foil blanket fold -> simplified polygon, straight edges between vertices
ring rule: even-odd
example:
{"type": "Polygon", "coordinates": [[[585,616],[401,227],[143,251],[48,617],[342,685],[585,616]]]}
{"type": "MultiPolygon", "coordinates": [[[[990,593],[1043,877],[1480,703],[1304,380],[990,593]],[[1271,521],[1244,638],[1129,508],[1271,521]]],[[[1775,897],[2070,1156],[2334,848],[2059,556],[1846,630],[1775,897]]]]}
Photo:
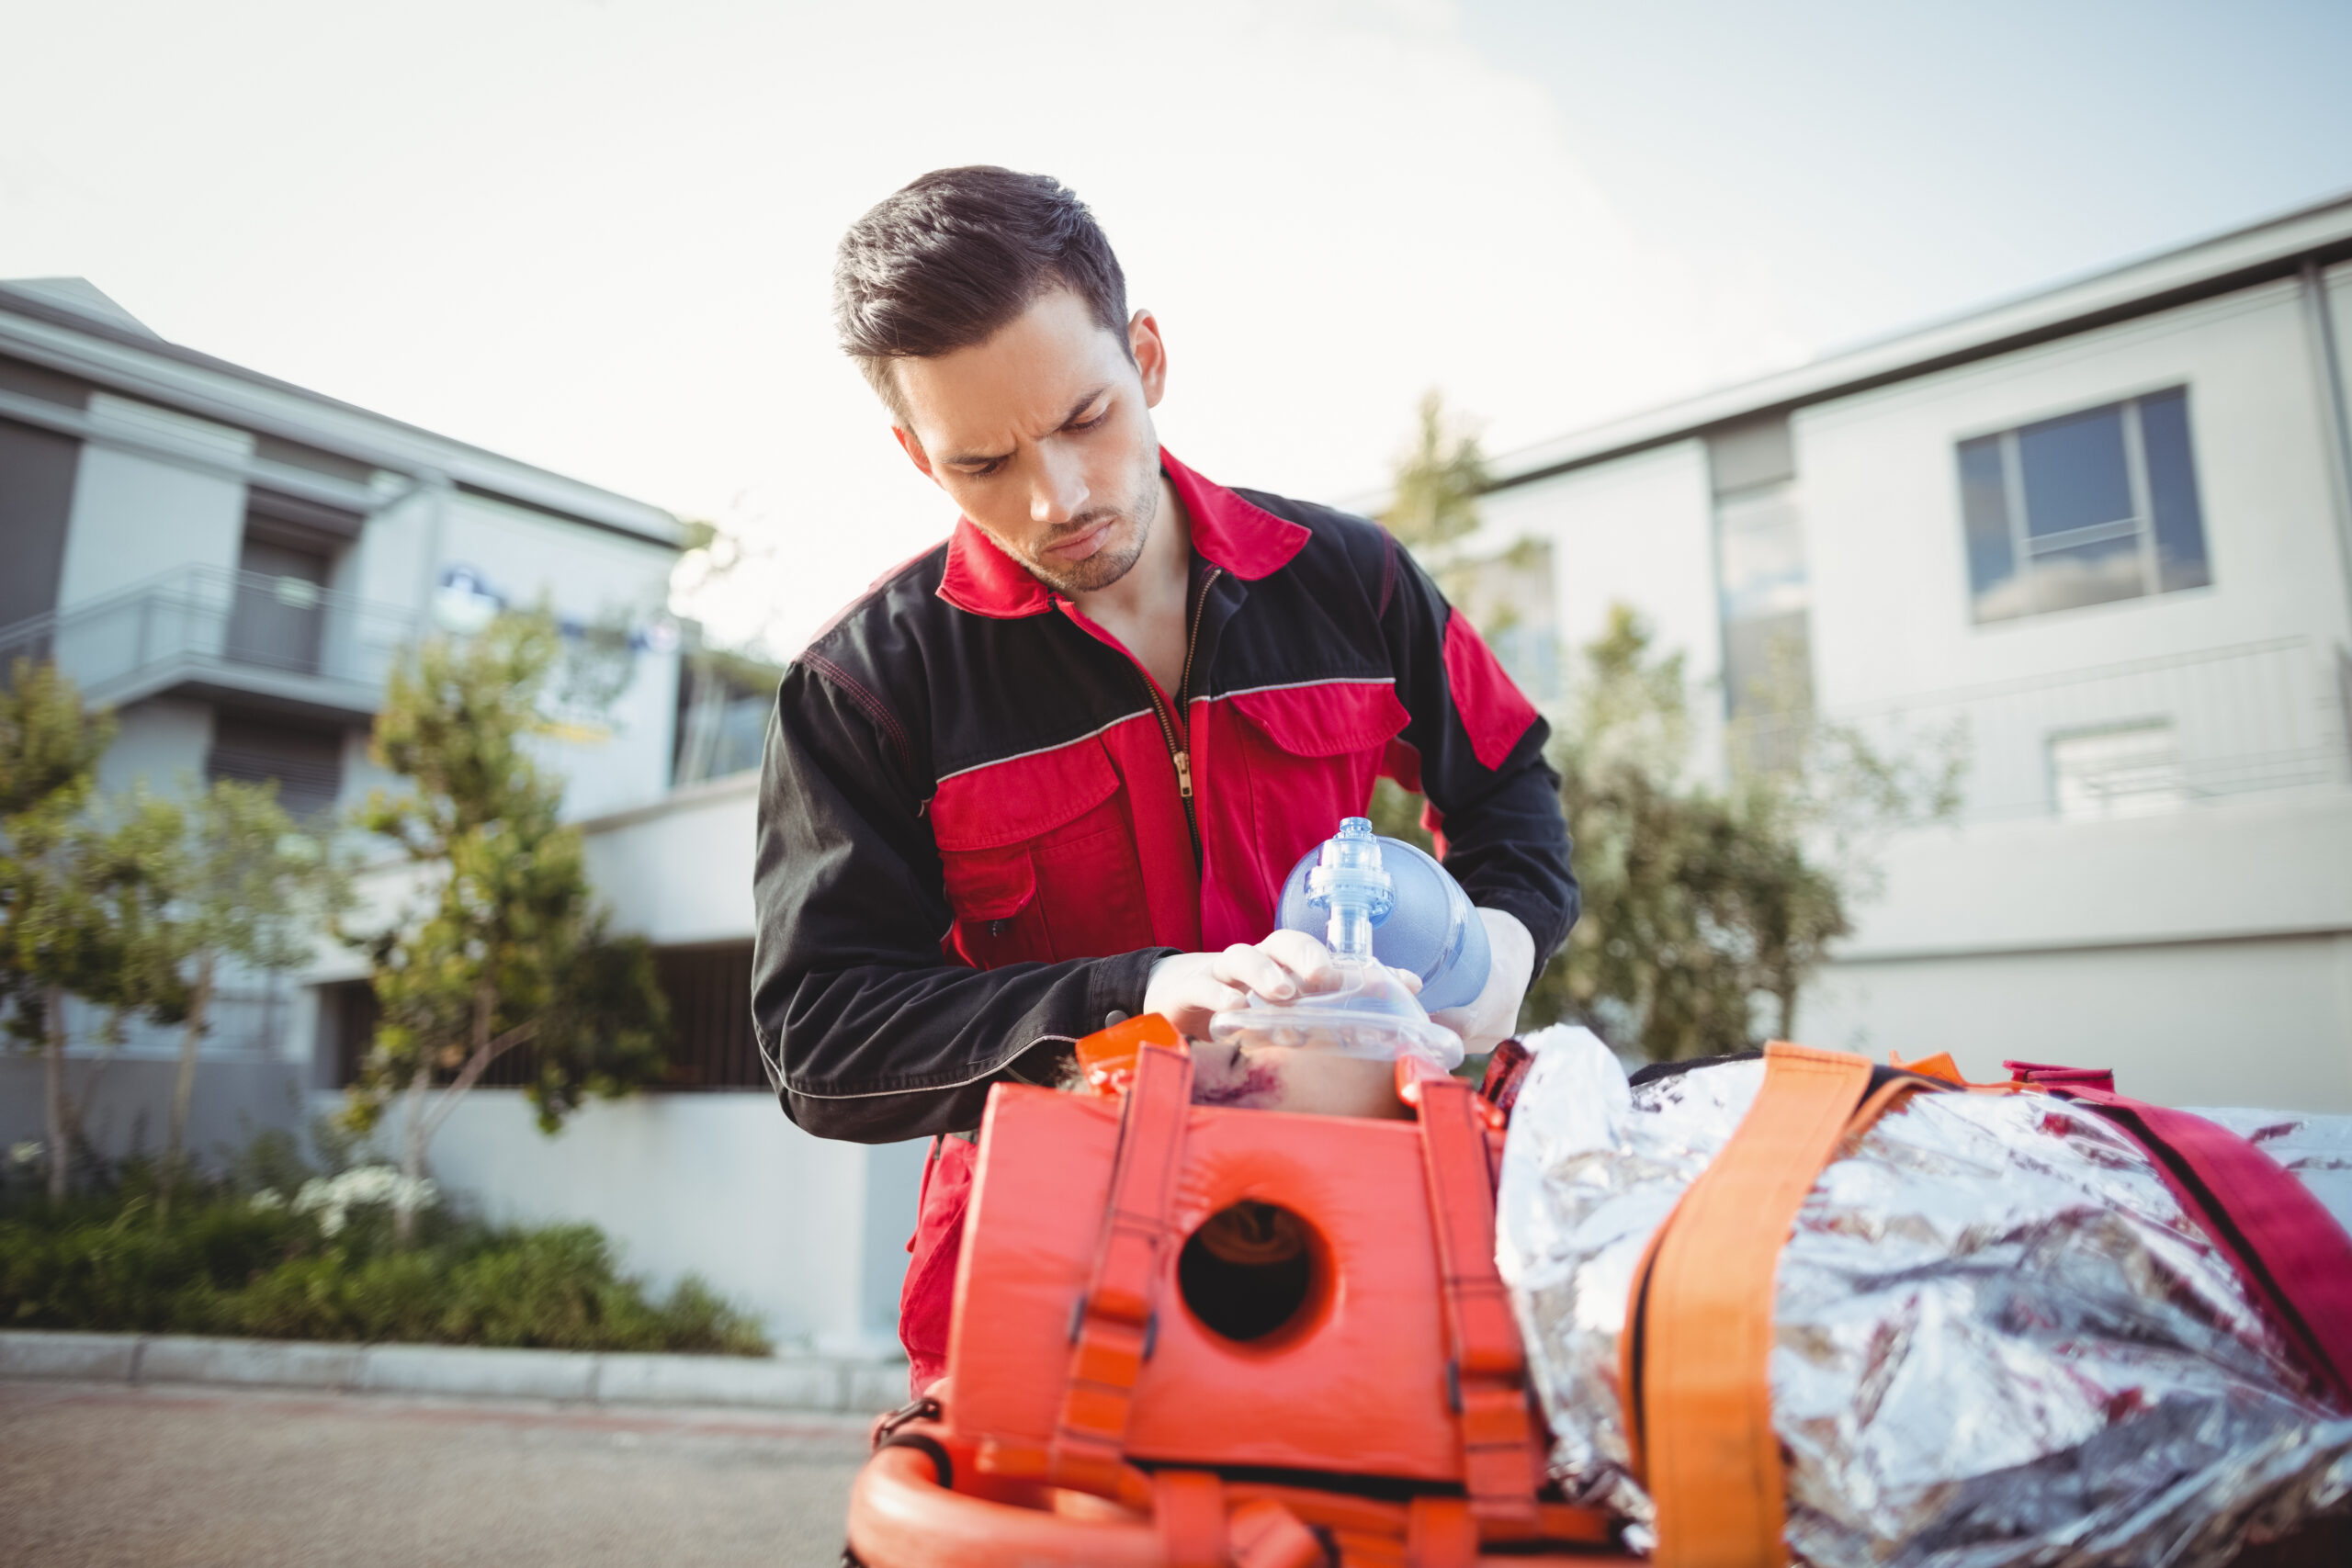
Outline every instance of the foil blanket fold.
{"type": "MultiPolygon", "coordinates": [[[[1817,1568],[2220,1567],[2245,1543],[2276,1538],[2352,1495],[2352,1420],[2329,1413],[2221,1254],[2186,1215],[2143,1154],[2091,1111],[2044,1095],[1917,1094],[1830,1166],[1806,1200],[1779,1266],[1770,1382],[1788,1480],[1787,1541],[1792,1560],[1817,1568]]],[[[1650,1235],[1731,1135],[1762,1082],[1760,1061],[1710,1066],[1631,1089],[1617,1060],[1586,1031],[1548,1031],[1513,1113],[1498,1193],[1498,1255],[1552,1436],[1551,1473],[1570,1499],[1611,1509],[1643,1540],[1653,1510],[1629,1461],[1617,1363],[1632,1273],[1650,1235]]],[[[2352,1118],[2205,1111],[2254,1139],[2342,1214],[2352,1188],[2352,1118]]]]}

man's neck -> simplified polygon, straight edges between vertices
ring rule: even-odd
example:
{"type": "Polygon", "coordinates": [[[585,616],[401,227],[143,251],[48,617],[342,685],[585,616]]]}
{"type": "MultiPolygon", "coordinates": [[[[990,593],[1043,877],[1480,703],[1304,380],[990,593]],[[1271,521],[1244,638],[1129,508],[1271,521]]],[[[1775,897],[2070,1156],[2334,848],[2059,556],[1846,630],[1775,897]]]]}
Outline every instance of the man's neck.
{"type": "Polygon", "coordinates": [[[1158,510],[1141,557],[1122,578],[1103,589],[1071,596],[1078,610],[1117,640],[1181,705],[1184,694],[1178,691],[1187,660],[1187,615],[1192,558],[1190,518],[1165,476],[1160,475],[1158,510]]]}
{"type": "Polygon", "coordinates": [[[1070,594],[1074,603],[1091,619],[1102,625],[1134,624],[1164,613],[1171,600],[1181,619],[1189,592],[1192,555],[1190,517],[1164,472],[1158,475],[1159,508],[1141,556],[1128,571],[1105,588],[1070,594]]]}

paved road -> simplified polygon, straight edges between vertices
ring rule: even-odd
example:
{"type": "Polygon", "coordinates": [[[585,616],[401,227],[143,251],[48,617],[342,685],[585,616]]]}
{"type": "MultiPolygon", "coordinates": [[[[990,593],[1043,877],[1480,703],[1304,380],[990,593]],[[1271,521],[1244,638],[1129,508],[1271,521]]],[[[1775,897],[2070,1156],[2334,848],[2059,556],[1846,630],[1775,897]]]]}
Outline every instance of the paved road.
{"type": "Polygon", "coordinates": [[[496,1564],[496,1568],[829,1568],[839,1561],[847,1486],[864,1452],[863,1422],[748,1412],[599,1410],[538,1404],[178,1388],[0,1382],[0,1563],[61,1568],[220,1564],[245,1568],[496,1564]]]}

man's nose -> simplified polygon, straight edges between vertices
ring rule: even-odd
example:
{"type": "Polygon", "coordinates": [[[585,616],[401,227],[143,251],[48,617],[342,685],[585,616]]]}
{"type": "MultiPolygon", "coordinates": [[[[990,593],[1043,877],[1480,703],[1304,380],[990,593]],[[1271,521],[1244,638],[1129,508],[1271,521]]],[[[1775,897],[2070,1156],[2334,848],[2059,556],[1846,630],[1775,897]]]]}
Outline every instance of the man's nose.
{"type": "Polygon", "coordinates": [[[1033,524],[1049,527],[1064,524],[1082,512],[1091,495],[1076,454],[1057,454],[1053,450],[1054,443],[1046,443],[1033,469],[1031,513],[1033,524]]]}

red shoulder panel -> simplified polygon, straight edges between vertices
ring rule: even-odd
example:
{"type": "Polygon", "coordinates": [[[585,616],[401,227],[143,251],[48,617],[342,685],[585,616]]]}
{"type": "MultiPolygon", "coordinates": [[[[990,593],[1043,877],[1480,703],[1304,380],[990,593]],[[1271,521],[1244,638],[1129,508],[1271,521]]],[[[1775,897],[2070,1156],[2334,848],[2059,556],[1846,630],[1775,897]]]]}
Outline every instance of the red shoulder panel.
{"type": "Polygon", "coordinates": [[[1498,768],[1538,716],[1535,708],[1520,691],[1469,620],[1458,612],[1450,615],[1444,637],[1443,657],[1451,694],[1480,764],[1490,771],[1498,768]]]}

